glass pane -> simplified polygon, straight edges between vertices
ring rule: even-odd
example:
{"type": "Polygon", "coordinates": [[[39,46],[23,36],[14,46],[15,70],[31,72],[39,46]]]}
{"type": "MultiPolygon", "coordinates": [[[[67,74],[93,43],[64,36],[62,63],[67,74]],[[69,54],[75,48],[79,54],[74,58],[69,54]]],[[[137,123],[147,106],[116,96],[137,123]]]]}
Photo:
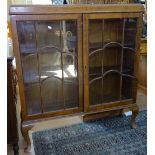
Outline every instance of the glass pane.
{"type": "Polygon", "coordinates": [[[90,105],[95,105],[103,103],[102,102],[103,95],[102,91],[103,93],[102,86],[102,78],[101,78],[97,80],[96,80],[93,82],[89,84],[89,97],[90,105]]]}
{"type": "Polygon", "coordinates": [[[27,55],[22,55],[21,57],[22,65],[23,75],[24,83],[37,82],[39,82],[38,66],[38,63],[37,54],[29,54],[27,55]]]}
{"type": "Polygon", "coordinates": [[[64,79],[73,78],[77,78],[77,57],[73,56],[75,55],[69,55],[71,54],[64,53],[63,56],[63,73],[64,79]]]}
{"type": "Polygon", "coordinates": [[[65,104],[65,108],[72,108],[77,107],[79,106],[78,99],[78,89],[77,78],[68,78],[68,79],[64,81],[64,92],[65,104]]]}
{"type": "Polygon", "coordinates": [[[60,51],[54,48],[44,48],[39,51],[39,62],[41,79],[44,79],[48,77],[54,76],[62,79],[62,74],[61,59],[61,55],[60,51]]]}
{"type": "Polygon", "coordinates": [[[64,92],[65,108],[71,108],[78,107],[78,87],[77,68],[77,21],[75,20],[64,20],[66,21],[62,21],[62,28],[63,46],[63,53],[64,51],[63,55],[62,59],[63,63],[63,71],[64,85],[63,83],[64,88],[64,92]]]}
{"type": "Polygon", "coordinates": [[[78,83],[77,79],[78,81],[77,74],[77,57],[74,56],[76,55],[72,55],[65,53],[63,55],[63,69],[64,85],[64,93],[65,103],[65,107],[68,108],[78,107],[78,83]]]}
{"type": "Polygon", "coordinates": [[[103,20],[98,20],[94,19],[96,20],[89,20],[89,38],[88,36],[89,40],[89,53],[90,53],[95,50],[100,49],[103,47],[103,33],[102,35],[103,31],[103,20]]]}
{"type": "Polygon", "coordinates": [[[36,42],[35,29],[35,25],[33,21],[18,21],[17,24],[18,37],[20,49],[21,53],[29,53],[36,52],[36,42]]]}
{"type": "MultiPolygon", "coordinates": [[[[103,33],[102,35],[103,27],[103,20],[89,20],[89,80],[91,80],[97,77],[100,77],[102,74],[102,57],[103,49],[102,51],[103,45],[103,33]]],[[[93,85],[95,84],[92,84],[92,92],[93,90],[93,85]]],[[[95,97],[92,97],[92,101],[93,99],[95,97]]]]}
{"type": "Polygon", "coordinates": [[[103,103],[115,101],[119,101],[120,99],[120,74],[112,72],[103,77],[103,88],[102,93],[103,97],[103,101],[102,101],[103,103]]]}
{"type": "Polygon", "coordinates": [[[125,99],[132,99],[134,94],[134,89],[136,85],[136,81],[132,78],[131,77],[123,76],[122,79],[122,100],[125,99]]]}
{"type": "Polygon", "coordinates": [[[104,42],[105,44],[111,42],[117,42],[121,43],[122,42],[123,26],[123,19],[105,19],[104,22],[104,42]]]}
{"type": "Polygon", "coordinates": [[[39,84],[32,84],[30,85],[26,85],[25,88],[25,97],[27,108],[28,113],[29,115],[41,113],[41,101],[40,88],[39,84]]]}
{"type": "Polygon", "coordinates": [[[63,36],[62,34],[63,40],[63,47],[64,51],[73,50],[74,50],[75,53],[77,51],[74,49],[77,49],[77,21],[75,20],[65,20],[67,21],[62,21],[62,32],[63,36]]]}
{"type": "Polygon", "coordinates": [[[124,41],[124,45],[125,47],[129,47],[134,49],[135,47],[136,36],[137,26],[137,19],[135,18],[128,18],[130,19],[125,19],[125,28],[124,41]]]}
{"type": "Polygon", "coordinates": [[[123,50],[124,54],[123,52],[123,72],[124,74],[133,75],[134,67],[134,62],[135,52],[132,50],[127,48],[123,50]]]}
{"type": "Polygon", "coordinates": [[[122,47],[117,45],[118,44],[112,44],[110,45],[104,49],[103,56],[103,73],[109,70],[116,70],[120,71],[121,67],[121,59],[122,47]]]}
{"type": "Polygon", "coordinates": [[[57,48],[60,48],[61,46],[61,25],[60,21],[56,20],[54,22],[54,20],[52,21],[41,21],[37,22],[37,33],[38,41],[37,39],[38,43],[38,48],[40,48],[48,46],[53,46],[57,48]]]}
{"type": "Polygon", "coordinates": [[[62,83],[61,79],[55,77],[51,77],[51,78],[44,79],[44,82],[43,80],[41,89],[43,105],[44,112],[48,112],[58,110],[63,110],[64,106],[63,100],[62,87],[62,83]]]}
{"type": "Polygon", "coordinates": [[[89,79],[92,80],[92,79],[98,77],[96,76],[101,76],[102,74],[102,60],[103,50],[99,50],[95,52],[94,53],[94,54],[89,55],[89,79]]]}
{"type": "Polygon", "coordinates": [[[111,102],[115,101],[119,101],[120,99],[120,75],[116,73],[110,72],[112,73],[110,73],[102,78],[97,77],[97,78],[91,81],[90,80],[89,87],[89,93],[90,105],[96,105],[98,104],[111,102]]]}

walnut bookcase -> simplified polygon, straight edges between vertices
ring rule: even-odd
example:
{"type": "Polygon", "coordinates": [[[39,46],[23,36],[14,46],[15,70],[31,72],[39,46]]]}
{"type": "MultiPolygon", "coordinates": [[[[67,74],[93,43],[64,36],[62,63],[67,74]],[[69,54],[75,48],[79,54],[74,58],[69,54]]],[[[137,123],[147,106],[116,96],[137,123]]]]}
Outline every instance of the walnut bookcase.
{"type": "Polygon", "coordinates": [[[132,111],[131,126],[135,128],[135,118],[138,113],[138,109],[136,104],[137,78],[137,73],[139,54],[139,48],[141,29],[143,6],[138,4],[112,4],[106,5],[89,5],[41,6],[11,6],[10,11],[12,27],[14,51],[16,59],[18,79],[21,103],[21,128],[23,136],[27,142],[27,152],[30,148],[30,140],[28,136],[28,132],[33,126],[35,122],[44,120],[55,116],[75,114],[87,114],[99,112],[104,112],[124,109],[129,107],[132,111]]]}

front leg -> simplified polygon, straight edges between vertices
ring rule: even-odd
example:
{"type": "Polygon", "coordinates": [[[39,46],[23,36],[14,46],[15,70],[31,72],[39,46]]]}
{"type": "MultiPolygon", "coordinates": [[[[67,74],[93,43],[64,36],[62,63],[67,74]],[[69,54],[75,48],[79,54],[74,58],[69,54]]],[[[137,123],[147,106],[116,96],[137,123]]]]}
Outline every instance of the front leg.
{"type": "Polygon", "coordinates": [[[24,150],[26,153],[32,152],[31,151],[31,143],[30,138],[28,132],[28,131],[32,129],[33,125],[29,125],[27,126],[22,126],[22,130],[21,128],[22,134],[23,135],[25,142],[26,140],[27,145],[24,150]]]}
{"type": "Polygon", "coordinates": [[[136,106],[131,108],[132,112],[131,120],[130,124],[131,122],[131,128],[136,128],[136,124],[135,120],[137,115],[138,115],[139,109],[137,105],[136,106]]]}

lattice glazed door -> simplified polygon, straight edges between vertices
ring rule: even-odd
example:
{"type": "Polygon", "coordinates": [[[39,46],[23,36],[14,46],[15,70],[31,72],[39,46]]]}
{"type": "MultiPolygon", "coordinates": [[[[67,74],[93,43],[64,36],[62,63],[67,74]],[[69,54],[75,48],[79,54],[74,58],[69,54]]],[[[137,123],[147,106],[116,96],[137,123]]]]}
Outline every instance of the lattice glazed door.
{"type": "Polygon", "coordinates": [[[86,90],[85,102],[88,103],[86,111],[97,109],[96,107],[103,107],[115,103],[123,102],[127,100],[135,100],[135,91],[136,81],[134,75],[135,50],[136,39],[137,25],[137,18],[112,18],[108,18],[108,16],[104,19],[101,14],[96,20],[95,15],[91,15],[85,16],[85,22],[87,22],[88,33],[85,33],[87,42],[87,45],[85,46],[86,52],[84,62],[86,70],[85,71],[85,77],[86,75],[85,82],[87,83],[86,90]]]}
{"type": "Polygon", "coordinates": [[[64,111],[68,109],[80,109],[81,99],[79,99],[79,95],[80,91],[79,83],[80,79],[78,78],[81,73],[79,73],[79,63],[78,56],[81,56],[80,52],[78,52],[79,48],[78,36],[80,32],[78,32],[79,22],[77,19],[71,19],[61,20],[55,19],[57,20],[37,20],[17,21],[17,27],[19,42],[21,60],[24,86],[26,106],[28,115],[44,113],[49,112],[64,111]]]}

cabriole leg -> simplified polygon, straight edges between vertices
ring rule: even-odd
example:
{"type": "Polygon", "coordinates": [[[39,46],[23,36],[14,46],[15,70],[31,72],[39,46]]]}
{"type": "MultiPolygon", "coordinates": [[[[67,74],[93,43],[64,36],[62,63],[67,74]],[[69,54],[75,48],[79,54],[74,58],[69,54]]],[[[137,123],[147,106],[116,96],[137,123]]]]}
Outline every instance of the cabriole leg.
{"type": "Polygon", "coordinates": [[[32,125],[30,126],[22,127],[21,132],[22,130],[22,135],[23,135],[25,142],[26,140],[27,145],[25,149],[23,150],[27,153],[31,152],[31,143],[30,138],[28,133],[30,129],[31,130],[33,126],[32,125]]]}
{"type": "Polygon", "coordinates": [[[138,106],[136,106],[131,109],[132,110],[131,123],[131,128],[136,128],[136,124],[135,120],[137,115],[138,115],[139,110],[138,106]]]}

